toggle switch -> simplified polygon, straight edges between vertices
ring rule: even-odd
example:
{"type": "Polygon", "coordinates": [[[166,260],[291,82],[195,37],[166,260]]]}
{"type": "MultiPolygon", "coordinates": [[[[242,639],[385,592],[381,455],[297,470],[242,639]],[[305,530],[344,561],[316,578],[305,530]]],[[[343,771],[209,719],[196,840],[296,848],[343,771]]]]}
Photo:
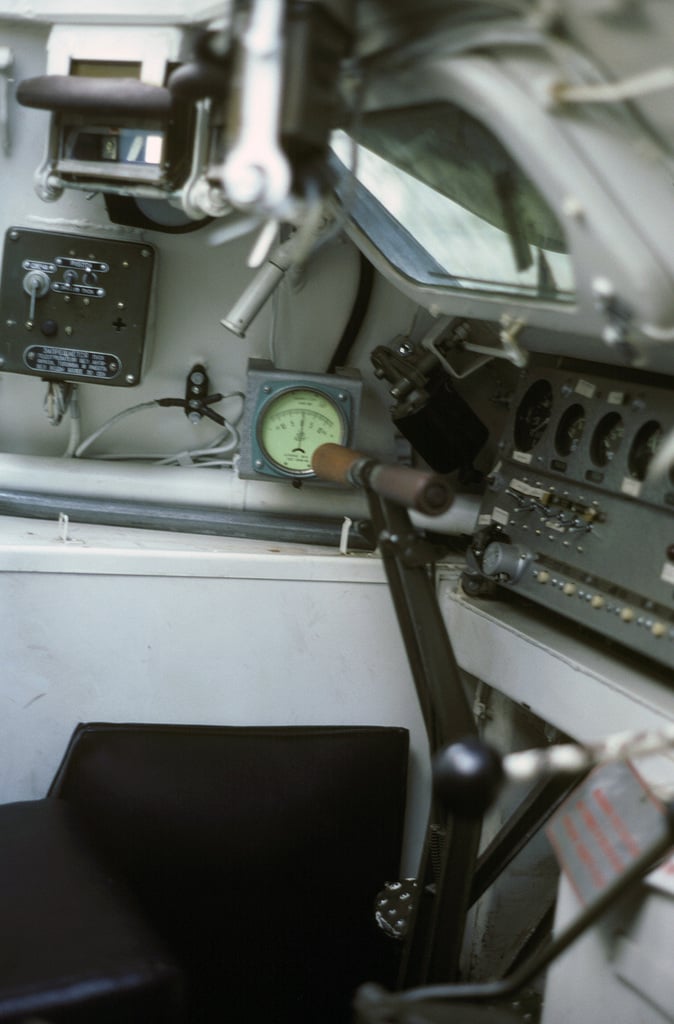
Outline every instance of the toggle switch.
{"type": "Polygon", "coordinates": [[[35,308],[37,299],[46,295],[50,289],[50,279],[44,271],[36,269],[31,269],[25,276],[23,280],[23,288],[30,298],[30,303],[28,320],[32,323],[35,317],[35,308]]]}

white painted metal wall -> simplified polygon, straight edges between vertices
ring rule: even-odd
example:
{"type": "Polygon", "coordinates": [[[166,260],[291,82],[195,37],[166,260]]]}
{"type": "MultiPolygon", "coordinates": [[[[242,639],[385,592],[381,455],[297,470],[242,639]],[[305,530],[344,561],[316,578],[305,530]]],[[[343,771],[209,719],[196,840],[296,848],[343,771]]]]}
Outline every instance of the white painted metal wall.
{"type": "Polygon", "coordinates": [[[414,874],[428,806],[429,771],[425,733],[380,561],[369,555],[341,556],[332,550],[72,524],[65,542],[58,524],[4,519],[0,536],[0,602],[5,640],[0,705],[0,802],[43,796],[78,721],[111,721],[243,725],[363,724],[403,726],[411,732],[410,818],[403,871],[414,874]]]}
{"type": "MultiPolygon", "coordinates": [[[[616,647],[614,655],[550,617],[517,604],[467,599],[457,587],[457,571],[448,571],[440,583],[440,601],[462,667],[579,742],[590,742],[616,732],[656,729],[674,720],[674,695],[668,675],[628,657],[616,647]]],[[[674,1019],[674,976],[670,968],[674,915],[674,888],[646,882],[561,957],[547,972],[542,1024],[575,1024],[584,1020],[605,1024],[663,1024],[674,1019]]],[[[674,755],[662,754],[637,761],[639,773],[664,800],[674,796],[674,755]]],[[[560,929],[580,912],[578,900],[563,877],[556,912],[556,928],[560,929]]]]}

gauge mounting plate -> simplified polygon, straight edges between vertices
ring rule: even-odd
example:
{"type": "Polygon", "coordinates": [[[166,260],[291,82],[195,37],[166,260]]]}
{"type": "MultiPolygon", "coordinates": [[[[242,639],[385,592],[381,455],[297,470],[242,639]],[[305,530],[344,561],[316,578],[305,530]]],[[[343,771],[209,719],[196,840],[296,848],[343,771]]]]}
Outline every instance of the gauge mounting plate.
{"type": "Polygon", "coordinates": [[[268,360],[250,359],[248,366],[245,407],[241,431],[241,449],[238,467],[239,476],[248,479],[305,481],[318,482],[311,466],[312,454],[320,444],[329,442],[352,446],[363,383],[358,373],[323,374],[278,370],[268,360]]]}

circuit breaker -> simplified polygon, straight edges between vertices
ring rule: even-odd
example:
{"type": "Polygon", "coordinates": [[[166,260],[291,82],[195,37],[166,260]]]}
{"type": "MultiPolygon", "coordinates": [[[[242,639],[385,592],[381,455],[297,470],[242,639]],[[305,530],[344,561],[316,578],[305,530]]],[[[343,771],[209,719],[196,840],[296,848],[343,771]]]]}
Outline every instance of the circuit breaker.
{"type": "Polygon", "coordinates": [[[64,380],[128,387],[140,382],[155,257],[152,245],[11,227],[6,235],[0,289],[0,370],[32,375],[48,380],[64,380]]]}

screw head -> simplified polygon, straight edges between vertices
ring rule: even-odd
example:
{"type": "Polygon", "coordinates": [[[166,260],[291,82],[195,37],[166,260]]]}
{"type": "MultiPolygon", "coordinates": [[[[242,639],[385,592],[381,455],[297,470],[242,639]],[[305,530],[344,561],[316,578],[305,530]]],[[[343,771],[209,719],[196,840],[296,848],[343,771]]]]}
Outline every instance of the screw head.
{"type": "Polygon", "coordinates": [[[127,374],[125,377],[125,380],[127,384],[134,384],[136,381],[135,375],[131,374],[127,374]]]}

